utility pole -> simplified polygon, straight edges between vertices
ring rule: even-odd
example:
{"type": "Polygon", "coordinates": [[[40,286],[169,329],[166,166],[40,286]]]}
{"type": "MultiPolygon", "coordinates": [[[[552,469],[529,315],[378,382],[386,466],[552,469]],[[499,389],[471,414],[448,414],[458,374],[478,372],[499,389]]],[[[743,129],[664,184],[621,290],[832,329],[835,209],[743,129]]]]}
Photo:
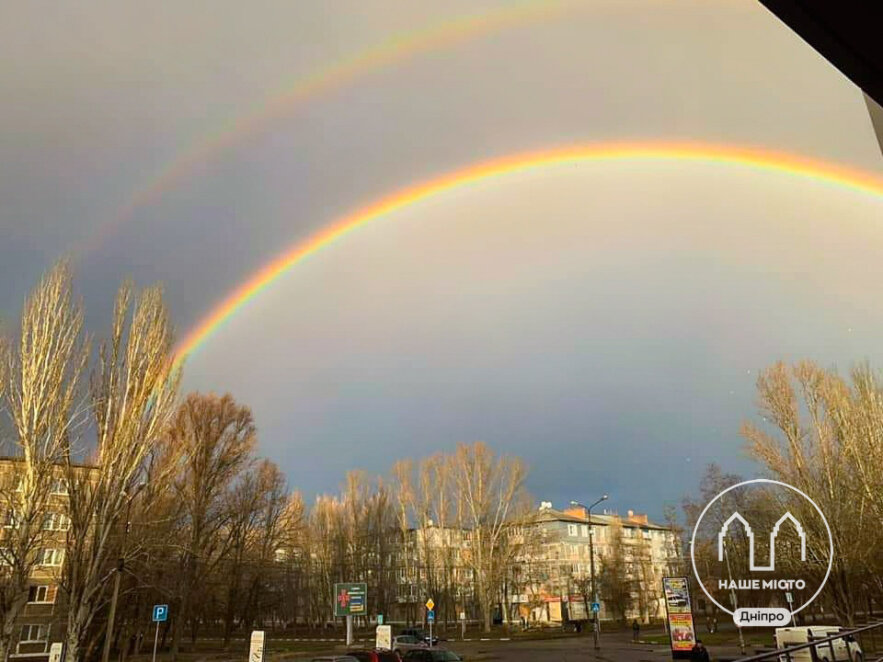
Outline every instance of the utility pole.
{"type": "Polygon", "coordinates": [[[112,596],[108,614],[108,619],[104,644],[102,654],[102,662],[109,662],[110,649],[112,644],[114,623],[120,585],[121,581],[121,577],[124,571],[127,540],[131,523],[130,518],[131,504],[135,497],[147,483],[142,482],[135,489],[132,494],[128,496],[126,510],[126,515],[125,524],[120,556],[118,559],[117,569],[114,578],[114,584],[112,596]]]}
{"type": "MultiPolygon", "coordinates": [[[[599,603],[598,596],[596,578],[594,559],[593,533],[591,517],[591,509],[609,498],[609,494],[604,494],[597,500],[588,506],[575,501],[571,501],[571,506],[581,506],[586,512],[589,537],[590,565],[592,596],[593,603],[599,603]]],[[[600,650],[600,627],[599,614],[593,610],[593,632],[594,646],[596,650],[600,650]]]]}

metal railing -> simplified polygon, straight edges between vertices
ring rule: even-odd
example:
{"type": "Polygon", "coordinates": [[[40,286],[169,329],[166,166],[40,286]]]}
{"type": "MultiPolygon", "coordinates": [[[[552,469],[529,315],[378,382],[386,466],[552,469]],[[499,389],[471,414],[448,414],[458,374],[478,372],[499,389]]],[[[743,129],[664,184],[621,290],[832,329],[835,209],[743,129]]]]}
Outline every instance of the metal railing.
{"type": "Polygon", "coordinates": [[[812,637],[812,626],[807,626],[809,642],[774,650],[748,657],[740,658],[735,662],[758,662],[775,660],[790,662],[796,659],[805,659],[804,655],[795,658],[793,654],[807,649],[812,662],[821,662],[825,659],[829,662],[841,661],[858,662],[883,662],[883,653],[877,647],[879,638],[883,645],[883,621],[848,630],[844,630],[834,635],[818,638],[812,637]],[[857,642],[862,652],[853,651],[850,642],[857,642]],[[835,648],[835,642],[842,640],[840,647],[835,648]]]}

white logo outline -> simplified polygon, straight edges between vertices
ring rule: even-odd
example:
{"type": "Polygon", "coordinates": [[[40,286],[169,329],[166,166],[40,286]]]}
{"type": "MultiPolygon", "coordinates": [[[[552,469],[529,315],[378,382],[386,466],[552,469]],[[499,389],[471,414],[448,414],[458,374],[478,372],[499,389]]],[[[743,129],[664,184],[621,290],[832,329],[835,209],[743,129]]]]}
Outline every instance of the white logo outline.
{"type": "Polygon", "coordinates": [[[833,536],[827,520],[818,505],[807,495],[799,489],[789,484],[771,479],[757,478],[735,484],[722,491],[709,502],[700,514],[694,526],[690,544],[690,554],[693,571],[701,590],[718,608],[732,616],[734,612],[724,606],[715,599],[706,588],[699,574],[694,553],[696,537],[700,523],[712,504],[725,494],[737,488],[756,483],[763,483],[777,485],[787,488],[799,494],[811,503],[820,516],[826,528],[829,546],[829,553],[828,566],[824,577],[815,593],[800,607],[791,611],[792,615],[796,614],[806,608],[816,599],[823,589],[830,575],[833,565],[834,549],[833,536]]]}
{"type": "Polygon", "coordinates": [[[758,566],[755,562],[755,542],[754,533],[749,522],[736,510],[724,523],[718,535],[718,561],[724,561],[724,540],[732,523],[736,520],[742,524],[749,539],[749,570],[754,571],[775,571],[775,563],[776,541],[780,527],[786,521],[792,522],[796,529],[801,543],[801,561],[806,561],[806,537],[804,529],[798,520],[788,511],[776,522],[770,533],[769,560],[769,566],[758,566]]]}

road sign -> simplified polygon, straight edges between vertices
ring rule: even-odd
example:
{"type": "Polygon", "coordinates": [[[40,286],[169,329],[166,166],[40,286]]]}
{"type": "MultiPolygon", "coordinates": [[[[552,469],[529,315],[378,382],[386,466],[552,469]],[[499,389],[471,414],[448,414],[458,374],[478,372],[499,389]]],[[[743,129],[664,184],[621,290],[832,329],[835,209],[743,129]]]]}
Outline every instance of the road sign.
{"type": "Polygon", "coordinates": [[[383,614],[377,614],[377,625],[383,625],[384,619],[384,618],[383,614]]]}
{"type": "Polygon", "coordinates": [[[390,650],[392,643],[391,625],[378,625],[376,628],[376,641],[375,648],[383,650],[390,650]]]}
{"type": "Polygon", "coordinates": [[[429,598],[425,604],[427,610],[432,611],[434,608],[435,604],[431,597],[429,598]]]}
{"type": "Polygon", "coordinates": [[[791,592],[786,592],[785,597],[786,597],[786,601],[790,604],[793,603],[793,596],[791,592]]]}
{"type": "Polygon", "coordinates": [[[334,609],[335,616],[343,617],[341,616],[363,615],[367,614],[367,587],[366,583],[336,583],[334,587],[335,602],[334,609]]]}
{"type": "Polygon", "coordinates": [[[430,623],[434,622],[435,618],[435,614],[433,610],[429,610],[427,613],[427,619],[430,623]]]}
{"type": "Polygon", "coordinates": [[[250,643],[249,662],[263,662],[264,654],[264,649],[265,635],[264,631],[256,631],[258,630],[252,632],[250,643]]]}
{"type": "Polygon", "coordinates": [[[156,623],[155,635],[152,660],[156,662],[156,657],[158,642],[159,627],[161,622],[165,622],[168,618],[169,606],[165,603],[160,605],[154,605],[153,610],[153,616],[152,620],[156,623]]]}
{"type": "Polygon", "coordinates": [[[591,607],[593,612],[596,613],[600,612],[600,603],[596,602],[593,602],[591,607]]]}

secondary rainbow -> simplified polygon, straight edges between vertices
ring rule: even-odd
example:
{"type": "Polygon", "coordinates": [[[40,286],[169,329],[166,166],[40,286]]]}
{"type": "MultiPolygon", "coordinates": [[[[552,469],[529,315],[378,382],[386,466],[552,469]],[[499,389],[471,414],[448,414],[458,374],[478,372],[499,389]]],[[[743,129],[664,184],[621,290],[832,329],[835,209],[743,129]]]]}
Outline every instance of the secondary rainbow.
{"type": "Polygon", "coordinates": [[[523,171],[567,163],[632,160],[639,161],[693,161],[735,165],[767,171],[774,171],[823,182],[878,196],[883,195],[883,179],[866,172],[790,154],[747,147],[696,143],[609,143],[568,146],[541,151],[515,154],[472,165],[391,194],[337,220],[318,233],[294,245],[260,269],[232,291],[201,321],[188,333],[176,353],[176,365],[200,347],[223,323],[295,265],[362,226],[432,196],[479,181],[523,171]]]}
{"type": "Polygon", "coordinates": [[[151,203],[197,168],[231,147],[260,132],[275,119],[285,116],[303,105],[364,75],[421,53],[449,47],[462,41],[558,15],[563,12],[587,8],[587,3],[573,0],[528,0],[507,5],[500,9],[457,17],[421,29],[397,34],[378,44],[328,65],[268,96],[250,112],[232,119],[188,145],[166,164],[116,212],[110,220],[102,224],[79,245],[72,250],[75,255],[82,255],[96,248],[113,230],[132,218],[136,210],[151,203]]]}

